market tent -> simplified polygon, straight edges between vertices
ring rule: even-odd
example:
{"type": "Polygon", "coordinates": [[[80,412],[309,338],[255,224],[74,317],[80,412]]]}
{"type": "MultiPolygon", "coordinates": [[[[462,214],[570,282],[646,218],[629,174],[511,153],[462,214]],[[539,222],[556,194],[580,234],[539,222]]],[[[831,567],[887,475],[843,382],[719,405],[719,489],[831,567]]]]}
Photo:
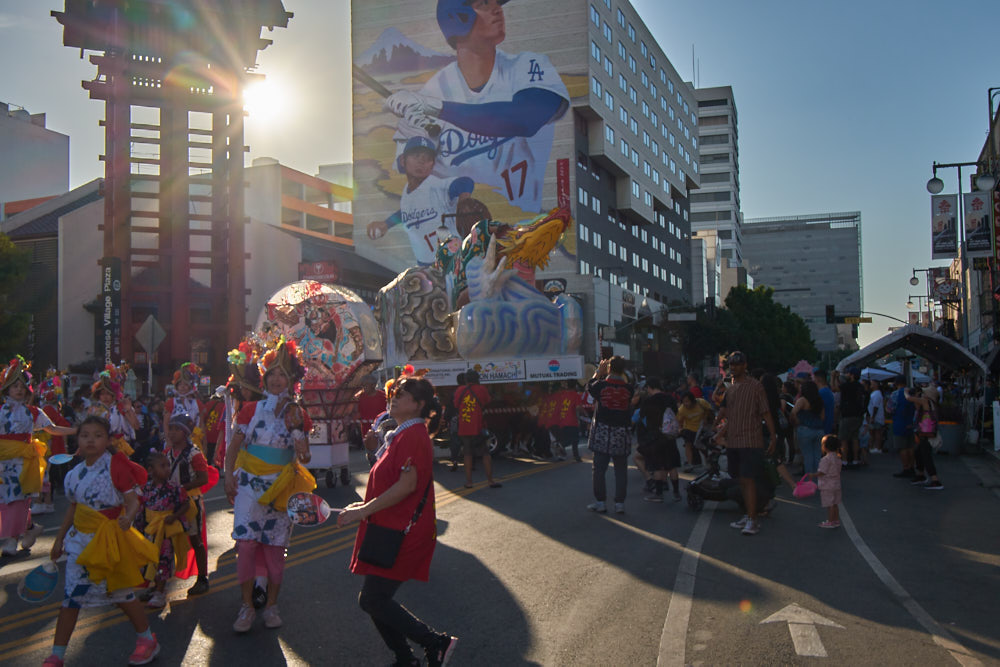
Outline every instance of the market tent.
{"type": "Polygon", "coordinates": [[[861,370],[861,380],[873,380],[879,382],[891,379],[898,375],[898,372],[894,372],[877,367],[868,367],[861,370]]]}
{"type": "MultiPolygon", "coordinates": [[[[920,384],[925,384],[931,382],[931,377],[911,367],[910,376],[913,382],[920,384]]],[[[895,376],[903,375],[902,362],[896,360],[883,365],[885,369],[892,372],[895,376]]]]}
{"type": "Polygon", "coordinates": [[[848,367],[862,367],[897,349],[905,349],[933,363],[955,370],[970,370],[985,374],[989,373],[986,365],[976,356],[951,339],[920,326],[911,324],[899,328],[840,361],[836,369],[841,372],[848,367]]]}

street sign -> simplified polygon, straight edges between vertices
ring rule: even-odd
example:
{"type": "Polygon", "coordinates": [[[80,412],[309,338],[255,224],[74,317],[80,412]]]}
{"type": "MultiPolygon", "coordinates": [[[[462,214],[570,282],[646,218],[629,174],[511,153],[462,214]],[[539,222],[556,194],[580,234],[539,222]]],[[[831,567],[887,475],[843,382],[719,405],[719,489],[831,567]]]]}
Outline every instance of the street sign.
{"type": "Polygon", "coordinates": [[[147,369],[147,392],[152,394],[152,384],[153,380],[152,367],[152,358],[155,351],[165,338],[166,333],[155,317],[149,315],[136,333],[135,338],[146,351],[147,369]]]}
{"type": "Polygon", "coordinates": [[[681,321],[697,321],[697,314],[693,312],[672,312],[667,314],[667,320],[672,322],[681,321]]]}
{"type": "Polygon", "coordinates": [[[135,338],[147,353],[150,358],[165,338],[166,333],[154,316],[149,315],[136,333],[135,338]]]}
{"type": "Polygon", "coordinates": [[[610,325],[604,325],[600,327],[601,338],[604,340],[613,340],[616,336],[617,330],[614,326],[610,325]]]}
{"type": "Polygon", "coordinates": [[[872,317],[844,317],[842,321],[846,324],[851,324],[872,323],[872,317]]]}

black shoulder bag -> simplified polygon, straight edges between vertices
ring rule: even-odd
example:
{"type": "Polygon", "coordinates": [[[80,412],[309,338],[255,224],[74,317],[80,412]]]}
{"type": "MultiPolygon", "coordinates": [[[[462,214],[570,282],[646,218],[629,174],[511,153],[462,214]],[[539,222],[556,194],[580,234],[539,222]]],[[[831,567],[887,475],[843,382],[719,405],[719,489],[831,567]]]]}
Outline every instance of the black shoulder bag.
{"type": "Polygon", "coordinates": [[[428,483],[422,498],[418,504],[408,525],[402,531],[377,525],[369,522],[361,545],[358,554],[359,561],[384,569],[390,569],[394,566],[404,539],[421,515],[433,478],[428,483]]]}

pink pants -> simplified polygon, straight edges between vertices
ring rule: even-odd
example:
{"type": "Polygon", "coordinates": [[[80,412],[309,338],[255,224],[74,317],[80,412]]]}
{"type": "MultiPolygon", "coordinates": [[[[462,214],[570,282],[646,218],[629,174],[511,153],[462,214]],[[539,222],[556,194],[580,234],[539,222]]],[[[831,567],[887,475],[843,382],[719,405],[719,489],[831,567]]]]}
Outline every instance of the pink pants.
{"type": "Polygon", "coordinates": [[[24,534],[30,524],[30,499],[23,499],[6,504],[0,504],[0,539],[4,538],[19,537],[24,534]]]}
{"type": "Polygon", "coordinates": [[[266,545],[250,540],[237,540],[237,570],[238,580],[242,583],[253,580],[258,574],[258,570],[262,574],[266,572],[268,580],[277,584],[281,584],[284,570],[284,557],[286,546],[266,545]]]}

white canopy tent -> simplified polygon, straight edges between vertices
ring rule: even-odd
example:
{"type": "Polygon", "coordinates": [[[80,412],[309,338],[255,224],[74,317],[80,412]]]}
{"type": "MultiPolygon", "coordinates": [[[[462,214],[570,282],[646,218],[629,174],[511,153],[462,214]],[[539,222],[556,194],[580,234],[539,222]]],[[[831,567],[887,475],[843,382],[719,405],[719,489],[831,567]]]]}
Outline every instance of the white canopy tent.
{"type": "MultiPolygon", "coordinates": [[[[918,371],[911,367],[910,374],[912,381],[916,383],[923,384],[929,383],[931,381],[931,377],[918,371]]],[[[883,365],[885,369],[892,372],[894,376],[903,375],[903,363],[897,360],[883,365]]]]}
{"type": "Polygon", "coordinates": [[[860,375],[862,380],[872,380],[880,382],[894,378],[898,373],[877,367],[867,367],[862,370],[860,375]]]}
{"type": "Polygon", "coordinates": [[[837,366],[837,370],[842,372],[849,367],[863,367],[897,349],[905,349],[931,362],[951,369],[972,371],[982,374],[988,374],[988,369],[983,361],[953,340],[918,325],[905,325],[843,359],[837,366]]]}

